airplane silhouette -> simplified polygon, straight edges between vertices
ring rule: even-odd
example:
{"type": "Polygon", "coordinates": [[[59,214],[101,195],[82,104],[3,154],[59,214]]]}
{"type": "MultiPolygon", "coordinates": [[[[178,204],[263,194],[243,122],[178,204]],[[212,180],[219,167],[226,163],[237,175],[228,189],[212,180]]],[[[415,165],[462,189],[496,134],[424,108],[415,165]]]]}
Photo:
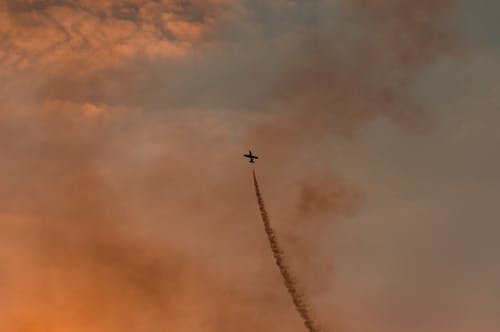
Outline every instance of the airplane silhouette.
{"type": "Polygon", "coordinates": [[[258,159],[258,157],[252,154],[252,153],[249,149],[249,153],[244,155],[244,157],[249,158],[249,162],[251,163],[255,163],[254,159],[258,159]]]}

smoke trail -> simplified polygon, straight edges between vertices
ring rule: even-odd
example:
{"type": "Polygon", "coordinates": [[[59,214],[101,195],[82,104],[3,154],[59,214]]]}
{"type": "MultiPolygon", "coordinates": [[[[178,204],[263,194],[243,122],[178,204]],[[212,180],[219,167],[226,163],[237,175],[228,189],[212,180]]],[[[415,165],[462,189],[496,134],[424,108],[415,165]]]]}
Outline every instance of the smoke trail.
{"type": "Polygon", "coordinates": [[[255,172],[253,170],[253,177],[257,199],[265,229],[276,263],[284,280],[284,284],[292,298],[295,308],[302,318],[306,327],[309,332],[319,332],[319,328],[311,316],[308,305],[305,301],[304,297],[298,290],[297,284],[285,261],[285,256],[283,250],[280,248],[276,234],[270,223],[269,219],[259,187],[255,172]]]}

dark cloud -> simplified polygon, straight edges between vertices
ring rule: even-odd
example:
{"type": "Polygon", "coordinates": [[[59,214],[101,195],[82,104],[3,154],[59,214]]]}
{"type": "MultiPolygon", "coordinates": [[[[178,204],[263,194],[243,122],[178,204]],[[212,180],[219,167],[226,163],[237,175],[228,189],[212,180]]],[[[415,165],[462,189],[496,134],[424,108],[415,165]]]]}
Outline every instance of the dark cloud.
{"type": "Polygon", "coordinates": [[[328,176],[319,176],[313,179],[307,179],[301,187],[299,199],[297,206],[301,214],[305,217],[317,215],[325,215],[340,213],[353,213],[359,205],[360,194],[347,186],[338,179],[332,179],[328,176]]]}

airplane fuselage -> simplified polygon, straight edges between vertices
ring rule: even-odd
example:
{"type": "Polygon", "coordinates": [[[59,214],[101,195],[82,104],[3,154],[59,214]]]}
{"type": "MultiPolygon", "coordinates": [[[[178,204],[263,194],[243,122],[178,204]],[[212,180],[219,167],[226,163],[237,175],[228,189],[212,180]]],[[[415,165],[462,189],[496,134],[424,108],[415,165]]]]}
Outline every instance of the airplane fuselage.
{"type": "Polygon", "coordinates": [[[254,155],[253,155],[251,151],[248,152],[250,153],[243,155],[243,156],[247,158],[249,158],[249,163],[255,163],[254,159],[258,159],[258,157],[254,155]]]}

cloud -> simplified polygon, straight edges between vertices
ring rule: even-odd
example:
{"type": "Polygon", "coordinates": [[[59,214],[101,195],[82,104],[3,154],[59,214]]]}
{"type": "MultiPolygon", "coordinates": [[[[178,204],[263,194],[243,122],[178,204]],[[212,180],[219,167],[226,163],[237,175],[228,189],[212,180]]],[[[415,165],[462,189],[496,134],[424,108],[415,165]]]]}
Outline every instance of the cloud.
{"type": "Polygon", "coordinates": [[[300,192],[299,201],[297,205],[300,212],[304,217],[309,217],[316,214],[337,214],[335,213],[348,214],[352,213],[358,208],[360,198],[358,193],[353,189],[349,188],[338,179],[332,179],[327,176],[323,177],[319,176],[313,179],[307,179],[302,186],[300,192]]]}
{"type": "Polygon", "coordinates": [[[204,1],[97,1],[89,0],[76,3],[69,1],[6,1],[0,9],[1,20],[0,29],[3,36],[1,43],[3,64],[27,70],[41,70],[45,71],[74,70],[73,75],[85,74],[89,71],[101,70],[104,68],[122,65],[132,58],[143,57],[152,59],[161,58],[179,58],[190,52],[194,45],[208,40],[229,1],[220,0],[204,1]]]}
{"type": "MultiPolygon", "coordinates": [[[[362,184],[356,186],[336,173],[331,141],[353,139],[369,123],[385,117],[411,128],[423,126],[425,109],[411,96],[411,83],[433,58],[451,50],[455,36],[446,22],[453,3],[425,1],[410,5],[403,1],[172,1],[87,1],[77,3],[66,1],[5,1],[0,8],[0,74],[4,83],[0,88],[0,148],[2,152],[0,197],[1,257],[5,258],[5,273],[1,278],[0,328],[9,331],[140,331],[145,330],[208,331],[300,331],[302,327],[277,276],[258,218],[248,171],[238,158],[250,145],[261,157],[258,167],[264,194],[277,199],[268,203],[277,231],[303,284],[313,290],[312,304],[332,289],[332,253],[324,238],[334,221],[359,209],[362,184]],[[298,224],[298,218],[306,216],[313,222],[298,224]]],[[[331,307],[319,308],[323,327],[336,327],[337,318],[331,319],[331,307]]]]}

